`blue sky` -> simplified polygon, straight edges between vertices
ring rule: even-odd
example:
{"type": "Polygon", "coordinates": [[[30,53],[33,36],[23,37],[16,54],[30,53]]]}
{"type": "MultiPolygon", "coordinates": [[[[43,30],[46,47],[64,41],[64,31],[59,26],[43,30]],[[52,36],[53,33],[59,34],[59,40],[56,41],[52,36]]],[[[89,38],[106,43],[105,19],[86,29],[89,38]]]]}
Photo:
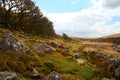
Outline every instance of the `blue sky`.
{"type": "Polygon", "coordinates": [[[35,0],[36,3],[42,10],[47,12],[48,13],[60,13],[71,12],[75,12],[83,10],[82,9],[90,7],[90,2],[89,4],[90,0],[35,0]]]}
{"type": "Polygon", "coordinates": [[[115,23],[120,21],[120,17],[114,17],[109,21],[106,23],[109,25],[111,25],[115,23]]]}
{"type": "Polygon", "coordinates": [[[37,6],[39,6],[41,10],[44,14],[46,16],[53,22],[54,28],[56,32],[56,33],[60,34],[65,33],[69,35],[70,36],[78,37],[93,38],[100,37],[108,35],[120,33],[120,0],[33,0],[35,1],[37,6]]]}

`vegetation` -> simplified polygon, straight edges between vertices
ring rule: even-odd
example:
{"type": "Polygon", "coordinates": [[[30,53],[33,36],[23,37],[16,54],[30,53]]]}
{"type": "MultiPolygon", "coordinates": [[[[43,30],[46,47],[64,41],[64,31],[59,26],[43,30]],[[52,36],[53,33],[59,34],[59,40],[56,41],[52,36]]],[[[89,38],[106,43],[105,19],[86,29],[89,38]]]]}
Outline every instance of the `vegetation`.
{"type": "Polygon", "coordinates": [[[0,23],[1,27],[10,29],[11,30],[17,30],[21,31],[20,30],[30,34],[39,35],[43,37],[51,37],[55,36],[55,31],[54,31],[52,22],[48,20],[48,18],[44,16],[43,15],[39,8],[35,4],[32,0],[0,0],[0,23]]]}
{"type": "Polygon", "coordinates": [[[43,15],[39,8],[35,4],[32,0],[0,0],[0,36],[1,37],[7,32],[11,32],[8,30],[11,30],[14,35],[15,35],[17,39],[24,40],[27,45],[33,52],[33,54],[16,54],[11,52],[0,50],[0,71],[9,71],[16,72],[21,78],[21,80],[32,80],[30,79],[32,76],[35,68],[40,74],[41,80],[52,71],[56,71],[62,75],[65,79],[66,80],[99,80],[104,77],[108,76],[106,72],[104,72],[108,69],[104,68],[106,62],[102,59],[101,58],[101,62],[99,58],[94,55],[89,55],[83,54],[83,52],[96,51],[94,52],[101,53],[103,55],[115,57],[119,57],[120,55],[113,48],[113,44],[111,43],[106,43],[108,42],[112,42],[116,44],[120,41],[114,42],[114,41],[120,37],[116,38],[104,38],[98,39],[98,41],[102,41],[100,42],[92,42],[97,40],[89,40],[86,39],[80,42],[79,40],[75,40],[69,37],[67,34],[63,33],[62,37],[58,35],[57,36],[59,38],[50,38],[56,36],[54,29],[53,28],[53,24],[48,18],[43,15]],[[51,46],[50,42],[54,42],[59,44],[65,47],[60,48],[58,47],[54,47],[56,51],[51,53],[51,54],[44,53],[41,55],[37,53],[33,50],[35,45],[39,44],[40,40],[44,40],[45,41],[47,45],[51,46]],[[47,66],[44,63],[47,61],[51,61],[54,63],[55,67],[52,68],[47,66]],[[72,55],[79,52],[80,52],[80,57],[77,59],[72,55]],[[85,61],[86,62],[82,63],[77,62],[81,59],[85,61]],[[98,65],[99,67],[101,69],[99,69],[95,66],[98,65]],[[103,72],[99,70],[103,69],[103,72]],[[1,30],[3,27],[5,29],[1,30]],[[102,69],[101,66],[103,67],[102,69]]]}
{"type": "Polygon", "coordinates": [[[70,41],[72,39],[66,34],[64,32],[62,36],[64,40],[70,41]]]}
{"type": "MultiPolygon", "coordinates": [[[[63,56],[65,55],[61,54],[62,49],[55,48],[56,50],[57,51],[50,54],[44,53],[46,54],[40,55],[34,52],[34,54],[17,54],[5,51],[0,51],[0,71],[6,71],[4,70],[15,72],[21,77],[21,80],[32,80],[30,79],[33,73],[33,69],[35,68],[40,74],[41,78],[41,80],[53,70],[59,72],[65,79],[66,80],[100,80],[100,76],[97,70],[92,66],[91,67],[91,63],[87,62],[88,63],[78,64],[75,58],[72,58],[71,60],[71,56],[63,56]],[[55,67],[52,69],[44,64],[47,61],[52,61],[54,63],[55,67]]],[[[70,52],[71,55],[78,51],[79,46],[82,46],[83,44],[79,42],[73,41],[68,41],[66,42],[63,38],[59,39],[55,38],[57,39],[43,39],[49,44],[51,42],[56,42],[61,44],[69,48],[70,52]]],[[[33,49],[34,45],[38,44],[40,40],[44,40],[38,36],[32,36],[34,35],[29,36],[21,34],[18,33],[20,32],[14,32],[13,30],[13,34],[15,34],[18,39],[26,41],[29,48],[33,49]],[[29,40],[34,39],[36,40],[31,41],[29,40]]],[[[80,59],[86,59],[85,56],[86,55],[81,55],[80,59]]]]}

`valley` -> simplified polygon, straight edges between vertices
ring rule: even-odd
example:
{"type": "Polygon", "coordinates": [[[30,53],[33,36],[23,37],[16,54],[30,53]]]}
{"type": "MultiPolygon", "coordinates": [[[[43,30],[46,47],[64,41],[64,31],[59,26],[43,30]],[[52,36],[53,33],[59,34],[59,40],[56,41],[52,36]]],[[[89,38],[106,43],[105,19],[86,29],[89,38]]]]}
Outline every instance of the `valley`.
{"type": "MultiPolygon", "coordinates": [[[[18,75],[20,79],[21,80],[47,80],[46,77],[49,80],[56,78],[54,76],[57,75],[59,76],[60,80],[101,80],[105,78],[109,79],[110,80],[119,80],[119,62],[120,56],[119,52],[115,51],[114,44],[113,42],[108,42],[93,40],[83,40],[77,39],[65,40],[62,36],[60,37],[48,39],[46,38],[42,38],[39,36],[30,35],[18,32],[19,31],[14,31],[12,32],[6,29],[1,29],[0,35],[1,33],[0,42],[0,49],[1,47],[0,56],[0,71],[5,71],[14,72],[18,75]],[[52,75],[54,73],[56,74],[53,76],[48,76],[48,75],[52,75]]],[[[15,79],[18,80],[20,80],[19,79],[15,79]]]]}

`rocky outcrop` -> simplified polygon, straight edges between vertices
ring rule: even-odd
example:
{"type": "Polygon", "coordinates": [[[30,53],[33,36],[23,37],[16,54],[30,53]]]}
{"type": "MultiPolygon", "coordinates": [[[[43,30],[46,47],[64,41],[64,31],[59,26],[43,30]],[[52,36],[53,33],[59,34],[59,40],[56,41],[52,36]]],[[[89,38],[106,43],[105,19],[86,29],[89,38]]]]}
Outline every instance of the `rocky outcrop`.
{"type": "Polygon", "coordinates": [[[62,76],[58,73],[54,71],[52,72],[45,77],[45,80],[64,80],[62,76]]]}
{"type": "Polygon", "coordinates": [[[88,56],[90,56],[88,57],[92,59],[90,61],[94,64],[96,64],[99,69],[103,72],[108,74],[110,76],[115,78],[116,80],[120,80],[120,58],[117,58],[103,54],[104,53],[100,53],[93,51],[88,51],[83,53],[86,54],[88,56]]]}
{"type": "Polygon", "coordinates": [[[32,51],[24,44],[25,43],[21,41],[16,39],[15,36],[14,37],[12,33],[7,33],[1,37],[0,38],[0,48],[1,50],[10,51],[16,53],[32,53],[32,51]]]}
{"type": "Polygon", "coordinates": [[[51,47],[44,42],[41,41],[39,44],[34,47],[34,49],[37,53],[41,54],[46,53],[51,53],[55,51],[55,49],[51,47]]]}
{"type": "Polygon", "coordinates": [[[0,80],[20,80],[20,78],[16,75],[18,74],[10,72],[4,71],[6,72],[0,72],[0,80]]]}

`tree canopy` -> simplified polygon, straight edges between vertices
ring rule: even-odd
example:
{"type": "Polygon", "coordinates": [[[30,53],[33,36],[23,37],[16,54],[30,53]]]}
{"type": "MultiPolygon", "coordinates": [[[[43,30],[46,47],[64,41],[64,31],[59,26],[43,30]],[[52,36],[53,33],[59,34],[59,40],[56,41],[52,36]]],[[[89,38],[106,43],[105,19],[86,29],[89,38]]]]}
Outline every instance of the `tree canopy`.
{"type": "Polygon", "coordinates": [[[39,35],[44,36],[42,37],[46,36],[48,37],[55,36],[55,32],[53,28],[53,24],[48,18],[44,16],[42,12],[40,11],[39,7],[35,5],[35,3],[31,0],[0,0],[0,25],[3,26],[5,27],[3,28],[7,28],[11,30],[21,30],[25,32],[39,35]]]}

